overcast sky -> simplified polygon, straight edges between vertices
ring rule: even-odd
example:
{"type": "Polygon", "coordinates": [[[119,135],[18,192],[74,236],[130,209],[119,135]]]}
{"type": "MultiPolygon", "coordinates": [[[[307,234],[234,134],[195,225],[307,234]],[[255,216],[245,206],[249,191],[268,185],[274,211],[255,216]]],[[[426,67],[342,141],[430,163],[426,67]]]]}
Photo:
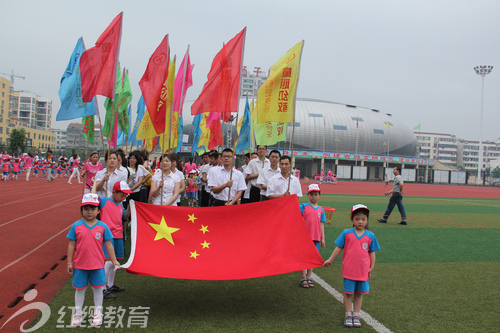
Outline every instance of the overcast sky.
{"type": "Polygon", "coordinates": [[[82,35],[87,48],[93,47],[99,36],[120,11],[124,12],[120,60],[121,65],[127,67],[134,95],[132,105],[134,114],[140,95],[138,83],[144,72],[149,58],[165,34],[169,34],[172,55],[177,54],[178,67],[189,43],[191,60],[195,65],[193,76],[194,85],[188,91],[187,100],[195,100],[201,91],[214,56],[226,42],[247,26],[244,64],[250,69],[260,67],[266,71],[289,49],[301,40],[305,40],[297,96],[373,108],[392,115],[411,129],[421,123],[421,131],[455,134],[459,138],[479,140],[481,100],[481,78],[472,70],[475,65],[494,65],[492,73],[485,77],[483,140],[494,140],[500,137],[500,0],[350,0],[298,1],[294,0],[212,1],[132,1],[128,0],[112,1],[16,1],[0,0],[0,71],[25,76],[25,80],[15,78],[15,89],[29,91],[54,100],[53,127],[66,129],[68,122],[54,122],[61,103],[58,96],[59,83],[78,38],[82,35]]]}

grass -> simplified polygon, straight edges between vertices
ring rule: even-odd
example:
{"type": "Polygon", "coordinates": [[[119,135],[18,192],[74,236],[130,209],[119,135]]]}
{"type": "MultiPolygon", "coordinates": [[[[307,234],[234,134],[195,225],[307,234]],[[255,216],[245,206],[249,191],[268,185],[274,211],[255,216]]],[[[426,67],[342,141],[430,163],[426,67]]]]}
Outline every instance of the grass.
{"type": "MultiPolygon", "coordinates": [[[[363,310],[394,332],[472,332],[495,331],[500,325],[498,310],[500,267],[500,214],[500,201],[482,199],[405,198],[404,203],[409,219],[409,226],[398,226],[397,207],[387,224],[376,223],[376,219],[385,209],[388,199],[383,197],[322,195],[320,204],[338,209],[333,215],[332,224],[326,227],[327,246],[321,250],[322,258],[327,258],[335,246],[334,242],[343,229],[350,227],[349,210],[355,203],[364,203],[371,209],[370,228],[377,236],[381,249],[377,254],[377,264],[370,283],[371,291],[364,299],[363,310]]],[[[296,273],[248,280],[228,281],[199,281],[167,279],[134,275],[118,270],[116,282],[127,289],[112,301],[105,301],[104,306],[125,307],[124,327],[130,317],[128,308],[139,306],[150,307],[146,331],[153,332],[342,332],[343,305],[319,286],[308,290],[299,287],[300,275],[296,273]]],[[[315,272],[338,291],[342,291],[341,260],[339,257],[330,268],[316,268],[315,272]]],[[[69,281],[50,303],[53,314],[60,309],[74,304],[74,291],[69,281]]],[[[59,315],[52,315],[49,321],[38,331],[51,333],[58,324],[59,315]]],[[[116,329],[113,323],[111,331],[145,331],[137,326],[126,329],[116,329]]],[[[86,305],[92,304],[92,293],[87,289],[86,305]]],[[[62,318],[65,324],[70,323],[70,310],[62,318]]],[[[359,331],[373,332],[373,328],[364,325],[359,331]]]]}

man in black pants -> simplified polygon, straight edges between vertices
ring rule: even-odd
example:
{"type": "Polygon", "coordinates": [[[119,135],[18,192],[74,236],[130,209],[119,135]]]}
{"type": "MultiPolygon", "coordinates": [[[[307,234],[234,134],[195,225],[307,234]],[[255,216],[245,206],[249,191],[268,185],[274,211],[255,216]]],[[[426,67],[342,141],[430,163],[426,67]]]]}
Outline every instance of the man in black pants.
{"type": "Polygon", "coordinates": [[[247,167],[244,172],[246,182],[250,181],[251,188],[250,189],[250,197],[249,202],[260,202],[260,187],[257,183],[257,179],[259,175],[264,169],[268,169],[270,166],[270,161],[266,157],[266,153],[267,147],[264,145],[258,145],[257,150],[258,158],[250,161],[247,167]]]}

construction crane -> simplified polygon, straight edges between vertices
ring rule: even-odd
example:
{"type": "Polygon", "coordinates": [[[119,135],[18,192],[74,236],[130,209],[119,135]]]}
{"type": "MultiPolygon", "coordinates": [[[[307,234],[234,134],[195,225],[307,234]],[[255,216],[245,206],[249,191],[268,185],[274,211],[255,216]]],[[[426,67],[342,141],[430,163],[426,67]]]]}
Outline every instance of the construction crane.
{"type": "Polygon", "coordinates": [[[10,76],[12,84],[13,87],[14,85],[14,77],[22,78],[24,81],[25,77],[23,76],[15,75],[13,70],[12,69],[10,74],[8,73],[0,73],[0,75],[5,75],[10,76]]]}

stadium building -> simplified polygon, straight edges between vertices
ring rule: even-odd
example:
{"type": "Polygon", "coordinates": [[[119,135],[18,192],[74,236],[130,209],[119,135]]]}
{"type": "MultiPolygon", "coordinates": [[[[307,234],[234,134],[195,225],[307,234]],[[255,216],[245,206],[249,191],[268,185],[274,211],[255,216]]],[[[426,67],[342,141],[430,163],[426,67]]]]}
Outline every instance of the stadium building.
{"type": "MultiPolygon", "coordinates": [[[[392,168],[397,165],[403,166],[403,178],[408,181],[417,181],[419,176],[427,180],[428,172],[434,163],[432,160],[417,158],[417,138],[412,130],[389,114],[373,109],[325,101],[308,99],[296,99],[294,146],[294,165],[301,170],[301,175],[310,178],[324,170],[325,174],[330,169],[341,179],[358,179],[368,180],[383,179],[386,173],[392,178],[392,168]]],[[[194,127],[192,123],[193,117],[190,113],[192,102],[185,102],[183,117],[185,139],[183,145],[183,151],[187,152],[191,150],[194,127]]],[[[292,124],[288,124],[287,128],[286,143],[282,142],[268,149],[278,149],[288,154],[292,137],[292,124]]],[[[234,137],[234,130],[235,120],[231,125],[225,125],[225,146],[233,147],[233,142],[230,138],[234,137]]],[[[240,102],[239,113],[241,117],[245,106],[243,98],[240,102]]]]}

